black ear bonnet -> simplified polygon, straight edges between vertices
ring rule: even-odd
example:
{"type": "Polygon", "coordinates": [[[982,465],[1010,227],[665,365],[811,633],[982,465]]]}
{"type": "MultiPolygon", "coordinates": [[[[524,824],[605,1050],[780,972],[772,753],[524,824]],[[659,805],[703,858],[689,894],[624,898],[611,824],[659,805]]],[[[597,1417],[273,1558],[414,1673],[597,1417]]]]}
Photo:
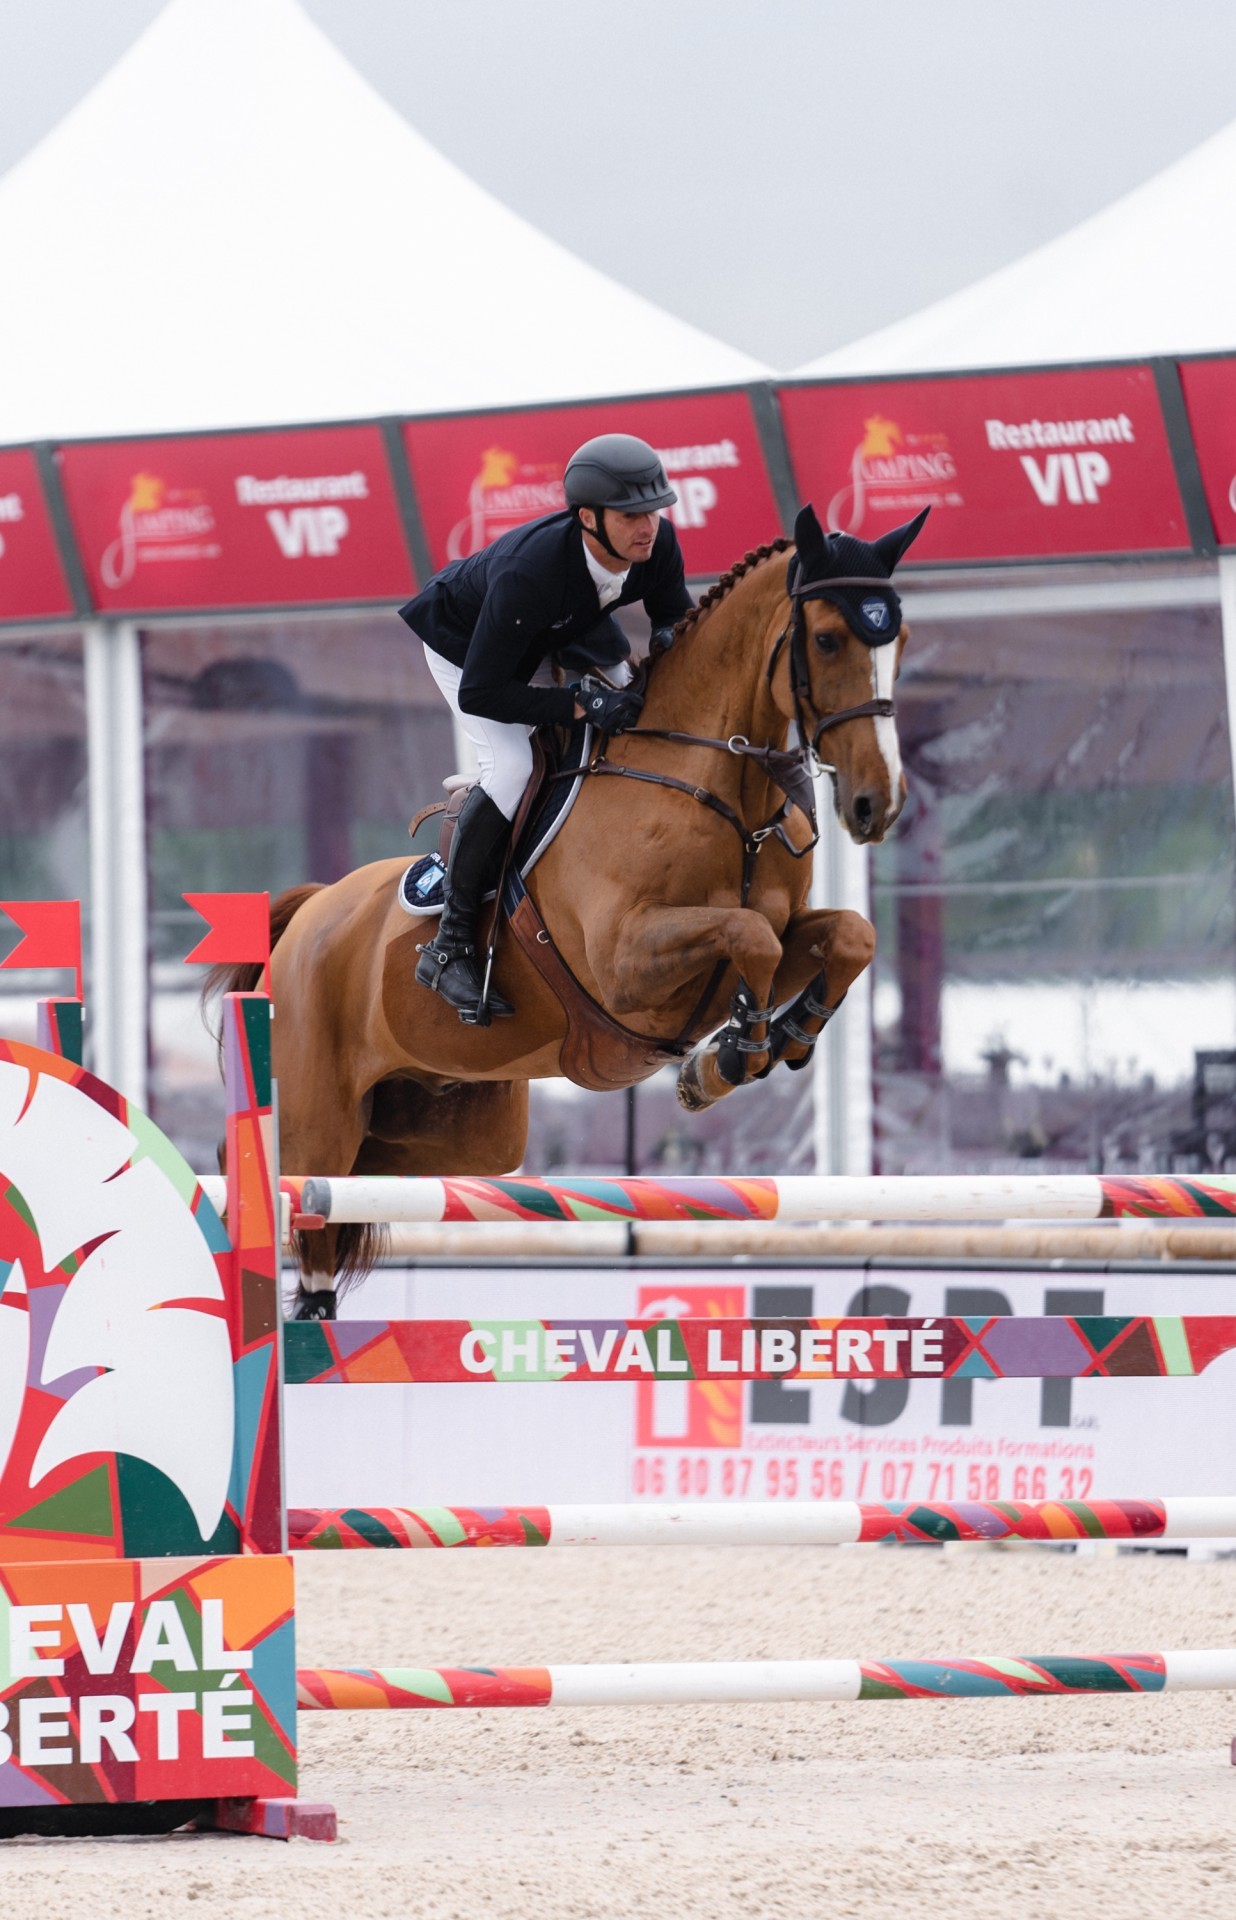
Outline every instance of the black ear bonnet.
{"type": "Polygon", "coordinates": [[[851,632],[871,648],[895,640],[902,626],[901,601],[890,580],[894,569],[922,528],[930,509],[925,507],[913,520],[869,543],[847,533],[824,533],[810,504],[799,512],[795,526],[796,553],[786,583],[798,606],[808,599],[826,599],[839,610],[851,632]]]}

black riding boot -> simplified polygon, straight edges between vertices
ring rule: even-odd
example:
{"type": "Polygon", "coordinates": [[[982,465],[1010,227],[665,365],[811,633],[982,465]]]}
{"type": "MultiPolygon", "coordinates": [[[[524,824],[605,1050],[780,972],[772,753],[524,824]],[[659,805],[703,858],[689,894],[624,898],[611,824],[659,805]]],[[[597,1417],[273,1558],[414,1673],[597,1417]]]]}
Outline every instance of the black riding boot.
{"type": "MultiPolygon", "coordinates": [[[[444,882],[444,905],[433,941],[420,946],[415,974],[416,982],[440,994],[461,1016],[474,1014],[482,998],[483,982],[475,945],[477,921],[492,857],[512,825],[479,785],[471,790],[457,820],[444,882]]],[[[491,989],[488,1006],[491,1016],[511,1016],[515,1009],[491,989]]]]}

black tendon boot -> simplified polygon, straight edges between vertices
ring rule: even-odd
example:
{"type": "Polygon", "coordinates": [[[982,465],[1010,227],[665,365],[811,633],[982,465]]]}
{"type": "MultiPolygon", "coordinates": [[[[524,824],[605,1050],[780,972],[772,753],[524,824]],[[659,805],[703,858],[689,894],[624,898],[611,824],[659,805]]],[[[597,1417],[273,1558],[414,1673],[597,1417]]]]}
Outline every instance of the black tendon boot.
{"type": "MultiPolygon", "coordinates": [[[[492,855],[510,830],[511,823],[479,785],[471,790],[457,820],[444,882],[444,905],[433,941],[420,946],[415,976],[417,982],[439,994],[462,1015],[474,1014],[482,998],[483,983],[476,952],[476,925],[492,855]]],[[[489,1014],[500,1017],[513,1015],[514,1008],[490,988],[489,1014]]]]}

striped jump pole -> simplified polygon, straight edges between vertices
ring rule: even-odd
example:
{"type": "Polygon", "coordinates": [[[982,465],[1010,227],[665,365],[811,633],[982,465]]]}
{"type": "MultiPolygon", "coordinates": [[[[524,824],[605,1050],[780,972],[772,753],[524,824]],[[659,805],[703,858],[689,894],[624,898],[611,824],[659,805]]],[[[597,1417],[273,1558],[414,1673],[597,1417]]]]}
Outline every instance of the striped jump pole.
{"type": "Polygon", "coordinates": [[[1013,1656],[918,1660],[830,1660],[571,1665],[528,1667],[299,1669],[296,1704],[302,1710],[428,1709],[785,1702],[1158,1694],[1170,1691],[1236,1690],[1236,1649],[1161,1653],[1013,1656]]]}
{"type": "Polygon", "coordinates": [[[827,1502],[666,1505],[638,1504],[466,1507],[291,1509],[288,1514],[288,1543],[291,1550],[664,1545],[699,1546],[769,1546],[1024,1541],[1059,1543],[1097,1540],[1140,1541],[1236,1537],[1236,1497],[1190,1497],[1153,1500],[861,1504],[849,1501],[827,1502]]]}
{"type": "Polygon", "coordinates": [[[1236,1315],[857,1317],[797,1319],[683,1318],[679,1319],[437,1320],[285,1322],[282,1330],[287,1385],[425,1383],[523,1384],[673,1381],[1066,1378],[1193,1376],[1236,1346],[1236,1315]]]}
{"type": "Polygon", "coordinates": [[[297,1177],[281,1183],[292,1202],[293,1224],[305,1227],[346,1223],[391,1224],[553,1221],[812,1222],[883,1219],[901,1221],[1092,1221],[1122,1218],[1230,1218],[1236,1214],[1236,1175],[1204,1177],[1057,1175],[803,1176],[577,1179],[398,1178],[393,1176],[297,1177]]]}

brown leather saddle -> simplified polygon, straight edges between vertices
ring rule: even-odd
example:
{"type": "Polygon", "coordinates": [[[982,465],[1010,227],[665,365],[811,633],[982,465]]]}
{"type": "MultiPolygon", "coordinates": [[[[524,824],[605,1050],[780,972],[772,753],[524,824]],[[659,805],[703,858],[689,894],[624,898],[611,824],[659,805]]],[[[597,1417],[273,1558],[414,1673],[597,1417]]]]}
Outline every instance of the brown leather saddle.
{"type": "MultiPolygon", "coordinates": [[[[558,1001],[566,1018],[567,1030],[559,1055],[562,1075],[587,1090],[612,1091],[648,1078],[667,1063],[679,1063],[690,1049],[686,1043],[664,1041],[637,1033],[614,1019],[579,981],[557,949],[541,914],[524,884],[518,861],[521,840],[549,781],[569,777],[576,769],[559,767],[558,757],[538,734],[533,736],[533,771],[513,823],[506,868],[502,876],[497,936],[505,926],[558,1001]]],[[[444,867],[448,861],[456,823],[471,787],[457,786],[447,798],[419,810],[408,829],[417,852],[430,852],[435,844],[444,867]]]]}

